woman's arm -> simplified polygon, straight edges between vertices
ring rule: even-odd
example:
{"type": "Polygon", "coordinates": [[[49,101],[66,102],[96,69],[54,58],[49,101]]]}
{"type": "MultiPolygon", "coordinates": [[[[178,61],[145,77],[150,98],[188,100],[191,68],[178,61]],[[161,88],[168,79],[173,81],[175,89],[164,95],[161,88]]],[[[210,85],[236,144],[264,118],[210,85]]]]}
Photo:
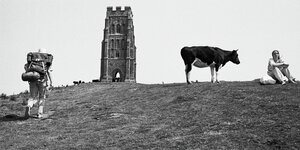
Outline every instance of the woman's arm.
{"type": "Polygon", "coordinates": [[[52,78],[49,70],[48,68],[47,73],[50,83],[50,87],[52,87],[52,78]]]}
{"type": "Polygon", "coordinates": [[[288,67],[289,65],[284,63],[283,61],[279,61],[277,64],[274,60],[270,60],[269,62],[271,66],[278,67],[288,67]]]}

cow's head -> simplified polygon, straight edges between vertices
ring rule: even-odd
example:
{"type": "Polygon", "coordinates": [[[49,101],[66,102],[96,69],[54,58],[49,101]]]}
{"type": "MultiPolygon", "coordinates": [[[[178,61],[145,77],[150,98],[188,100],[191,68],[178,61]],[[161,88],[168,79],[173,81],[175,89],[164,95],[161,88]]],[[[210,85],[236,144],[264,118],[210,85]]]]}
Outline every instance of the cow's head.
{"type": "Polygon", "coordinates": [[[230,61],[236,64],[240,64],[240,62],[238,56],[238,52],[237,54],[238,48],[237,50],[233,50],[231,53],[230,57],[230,61]]]}

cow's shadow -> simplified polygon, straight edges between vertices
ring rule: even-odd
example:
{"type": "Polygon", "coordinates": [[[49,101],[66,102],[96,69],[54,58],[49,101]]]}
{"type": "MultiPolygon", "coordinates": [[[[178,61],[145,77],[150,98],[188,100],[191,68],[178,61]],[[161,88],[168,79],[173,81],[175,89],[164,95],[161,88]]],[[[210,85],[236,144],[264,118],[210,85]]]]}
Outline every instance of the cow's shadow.
{"type": "Polygon", "coordinates": [[[10,114],[2,117],[0,117],[0,122],[15,121],[23,121],[28,119],[28,117],[20,116],[14,114],[10,114]]]}

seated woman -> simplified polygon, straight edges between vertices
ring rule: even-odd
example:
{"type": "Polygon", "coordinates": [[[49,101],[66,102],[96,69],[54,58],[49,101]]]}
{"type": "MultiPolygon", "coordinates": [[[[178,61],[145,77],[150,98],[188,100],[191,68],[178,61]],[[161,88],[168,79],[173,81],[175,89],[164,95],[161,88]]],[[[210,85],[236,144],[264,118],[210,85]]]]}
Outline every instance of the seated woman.
{"type": "Polygon", "coordinates": [[[269,59],[268,68],[268,72],[267,72],[269,76],[270,76],[278,82],[282,84],[286,84],[286,82],[284,80],[284,76],[286,76],[289,82],[293,83],[297,83],[295,82],[295,78],[292,77],[288,68],[289,64],[284,63],[284,62],[280,57],[279,52],[278,50],[274,50],[272,53],[272,58],[269,59]]]}

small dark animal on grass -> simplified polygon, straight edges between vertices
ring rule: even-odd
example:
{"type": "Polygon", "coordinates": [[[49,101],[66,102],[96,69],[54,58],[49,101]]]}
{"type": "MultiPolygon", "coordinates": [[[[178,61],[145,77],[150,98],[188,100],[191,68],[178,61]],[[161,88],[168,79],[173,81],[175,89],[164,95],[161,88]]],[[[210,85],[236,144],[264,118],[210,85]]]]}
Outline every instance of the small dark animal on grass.
{"type": "Polygon", "coordinates": [[[86,83],[85,82],[80,80],[78,81],[73,81],[74,86],[75,85],[78,85],[82,83],[86,83]]]}
{"type": "Polygon", "coordinates": [[[196,67],[202,68],[207,67],[209,66],[211,70],[211,81],[212,83],[216,82],[219,83],[218,76],[218,71],[229,61],[234,62],[232,63],[239,64],[240,62],[238,56],[237,50],[230,51],[224,50],[221,49],[217,47],[201,46],[195,46],[191,47],[183,47],[181,50],[181,55],[185,65],[186,80],[189,85],[190,83],[190,73],[193,64],[196,67]],[[216,75],[216,81],[215,78],[215,73],[216,75]]]}

